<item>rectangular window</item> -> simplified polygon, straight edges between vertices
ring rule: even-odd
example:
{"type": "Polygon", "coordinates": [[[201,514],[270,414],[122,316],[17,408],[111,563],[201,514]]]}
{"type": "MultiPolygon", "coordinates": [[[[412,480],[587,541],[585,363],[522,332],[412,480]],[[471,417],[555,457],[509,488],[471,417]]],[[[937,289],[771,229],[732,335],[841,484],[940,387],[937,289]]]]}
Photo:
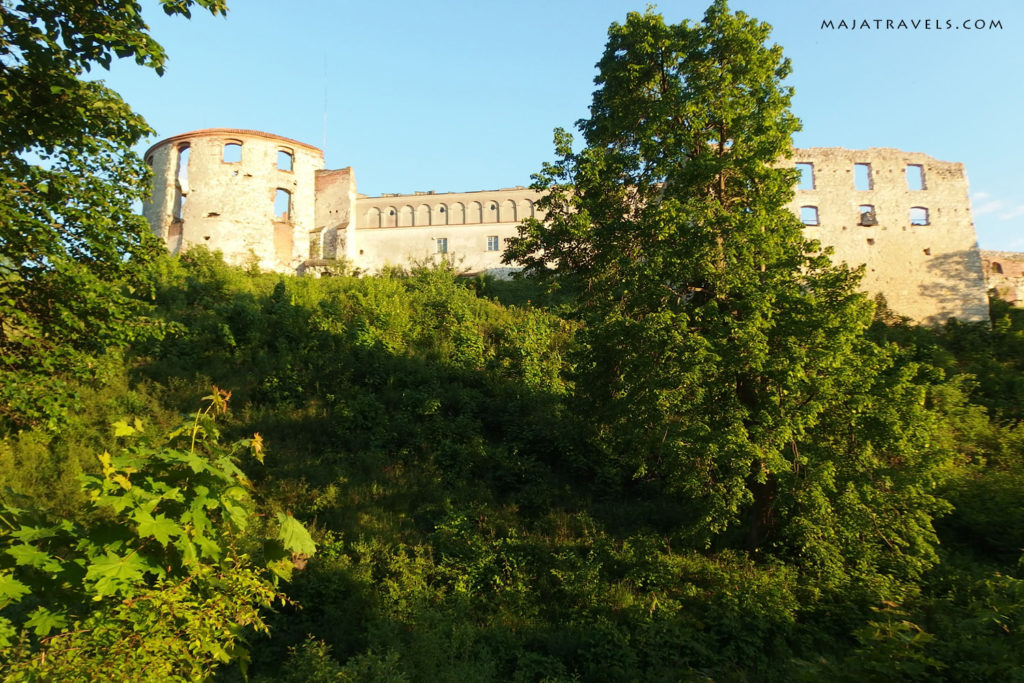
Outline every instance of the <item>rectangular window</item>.
{"type": "Polygon", "coordinates": [[[819,224],[818,213],[817,207],[811,206],[802,206],[800,209],[800,217],[802,222],[806,225],[815,226],[819,224]]]}
{"type": "Polygon", "coordinates": [[[860,218],[859,225],[864,226],[874,226],[878,224],[877,218],[875,212],[874,206],[870,205],[861,205],[859,208],[860,218]]]}
{"type": "Polygon", "coordinates": [[[796,167],[800,174],[800,178],[797,187],[798,190],[811,190],[815,189],[815,183],[813,165],[812,163],[796,163],[796,167]]]}
{"type": "Polygon", "coordinates": [[[855,189],[859,191],[864,191],[873,189],[870,164],[864,163],[858,163],[854,165],[855,185],[855,189]]]}
{"type": "Polygon", "coordinates": [[[291,194],[286,189],[279,188],[275,190],[274,205],[274,210],[275,220],[286,222],[290,221],[291,209],[291,194]]]}
{"type": "Polygon", "coordinates": [[[911,207],[910,212],[910,224],[916,226],[920,226],[929,225],[929,213],[927,208],[923,207],[911,207]]]}
{"type": "Polygon", "coordinates": [[[448,254],[448,242],[447,238],[437,238],[436,241],[436,253],[441,254],[448,254]]]}
{"type": "Polygon", "coordinates": [[[924,190],[925,186],[923,166],[919,165],[908,165],[906,168],[906,176],[908,189],[912,191],[917,191],[924,190]]]}
{"type": "Polygon", "coordinates": [[[499,237],[495,235],[496,236],[487,236],[487,251],[499,251],[499,237]]]}

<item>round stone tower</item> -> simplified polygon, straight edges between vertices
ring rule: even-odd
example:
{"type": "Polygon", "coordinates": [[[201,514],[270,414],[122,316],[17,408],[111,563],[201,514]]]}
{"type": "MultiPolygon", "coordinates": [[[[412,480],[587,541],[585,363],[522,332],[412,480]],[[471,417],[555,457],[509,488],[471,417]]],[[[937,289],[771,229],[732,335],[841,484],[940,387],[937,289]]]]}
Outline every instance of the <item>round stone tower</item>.
{"type": "Polygon", "coordinates": [[[153,193],[150,201],[144,205],[144,213],[154,233],[164,241],[174,254],[198,244],[223,252],[226,262],[241,264],[255,261],[261,269],[292,273],[310,254],[310,234],[315,228],[315,175],[324,165],[323,152],[316,147],[290,139],[258,131],[220,128],[199,130],[171,137],[154,144],[144,156],[153,173],[153,193]]]}

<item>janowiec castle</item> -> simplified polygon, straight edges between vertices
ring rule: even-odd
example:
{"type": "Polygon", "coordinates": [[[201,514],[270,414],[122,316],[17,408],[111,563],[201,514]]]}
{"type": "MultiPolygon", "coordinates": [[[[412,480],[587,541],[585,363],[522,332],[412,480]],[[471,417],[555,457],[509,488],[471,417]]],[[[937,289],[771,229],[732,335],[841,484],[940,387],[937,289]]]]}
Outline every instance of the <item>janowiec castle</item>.
{"type": "MultiPolygon", "coordinates": [[[[318,271],[343,258],[351,266],[370,273],[383,267],[449,258],[466,272],[508,271],[500,261],[505,239],[516,235],[518,222],[537,213],[538,192],[522,187],[455,193],[424,192],[367,196],[357,193],[354,169],[325,170],[323,151],[308,144],[260,131],[214,128],[172,136],[153,145],[144,156],[154,175],[154,191],[143,211],[155,233],[176,253],[198,244],[222,252],[228,263],[245,264],[255,259],[262,269],[284,272],[318,271]]],[[[924,154],[879,147],[858,151],[839,148],[796,149],[790,161],[800,169],[802,178],[790,207],[805,223],[807,234],[834,248],[834,259],[867,267],[862,287],[872,293],[883,293],[892,311],[926,324],[939,324],[952,316],[970,322],[988,318],[985,274],[971,214],[964,165],[936,160],[924,154]]]]}

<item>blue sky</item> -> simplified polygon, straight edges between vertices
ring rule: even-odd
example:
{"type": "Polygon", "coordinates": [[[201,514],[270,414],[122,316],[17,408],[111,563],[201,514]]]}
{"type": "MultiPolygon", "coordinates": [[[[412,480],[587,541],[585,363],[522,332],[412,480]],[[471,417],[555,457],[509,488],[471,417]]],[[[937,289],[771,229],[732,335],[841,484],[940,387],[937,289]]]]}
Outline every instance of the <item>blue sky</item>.
{"type": "MultiPolygon", "coordinates": [[[[147,119],[160,138],[200,128],[226,127],[264,130],[324,147],[328,168],[354,167],[360,192],[464,191],[530,184],[530,175],[552,156],[552,130],[586,116],[596,69],[610,23],[645,8],[647,2],[622,0],[419,1],[281,0],[231,0],[228,17],[166,18],[150,1],[147,15],[153,34],[171,55],[164,78],[128,62],[101,76],[147,119]]],[[[966,164],[980,246],[985,249],[1024,251],[1024,87],[1024,4],[1017,0],[956,1],[948,0],[732,0],[730,5],[773,25],[772,38],[793,62],[794,112],[804,122],[796,146],[894,147],[966,164]],[[882,28],[822,29],[822,21],[845,22],[883,19],[882,28]],[[967,20],[1000,21],[1002,29],[964,29],[967,20]],[[921,22],[917,28],[885,30],[885,19],[921,22]]],[[[700,19],[709,0],[660,2],[666,20],[700,19]]]]}

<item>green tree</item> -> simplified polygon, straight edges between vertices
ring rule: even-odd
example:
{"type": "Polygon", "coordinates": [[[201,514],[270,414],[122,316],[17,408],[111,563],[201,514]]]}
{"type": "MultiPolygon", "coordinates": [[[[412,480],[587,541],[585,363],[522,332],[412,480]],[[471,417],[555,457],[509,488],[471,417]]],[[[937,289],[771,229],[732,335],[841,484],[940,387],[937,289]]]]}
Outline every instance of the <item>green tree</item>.
{"type": "MultiPolygon", "coordinates": [[[[130,148],[152,131],[113,90],[83,76],[95,66],[108,67],[114,58],[129,58],[162,74],[167,56],[149,34],[138,3],[130,0],[1,0],[0,5],[0,179],[0,427],[30,423],[55,424],[74,396],[62,378],[93,378],[102,366],[97,360],[107,347],[125,344],[138,330],[137,317],[140,311],[127,288],[138,286],[141,268],[160,247],[132,206],[148,191],[146,168],[130,148]]],[[[225,0],[160,0],[165,13],[187,15],[195,5],[217,14],[226,12],[225,0]]]]}
{"type": "Polygon", "coordinates": [[[782,83],[791,70],[778,45],[766,45],[771,28],[716,0],[700,22],[667,26],[660,15],[631,13],[623,25],[613,24],[599,68],[590,117],[577,123],[586,144],[577,152],[565,131],[556,131],[557,160],[535,177],[546,218],[526,221],[504,257],[577,292],[577,314],[586,324],[579,334],[578,386],[604,451],[638,478],[656,480],[690,505],[687,531],[698,544],[736,545],[798,557],[829,575],[848,571],[916,573],[928,564],[934,539],[929,515],[943,506],[928,491],[936,453],[927,446],[934,421],[915,410],[922,398],[914,372],[889,372],[895,353],[864,340],[873,307],[856,289],[859,272],[831,264],[827,253],[802,235],[800,222],[788,209],[797,173],[786,163],[799,122],[789,110],[792,91],[782,83]],[[896,396],[897,408],[882,410],[878,391],[896,396]],[[802,555],[809,542],[821,552],[811,558],[802,555]],[[882,563],[891,554],[913,560],[882,563]]]}

